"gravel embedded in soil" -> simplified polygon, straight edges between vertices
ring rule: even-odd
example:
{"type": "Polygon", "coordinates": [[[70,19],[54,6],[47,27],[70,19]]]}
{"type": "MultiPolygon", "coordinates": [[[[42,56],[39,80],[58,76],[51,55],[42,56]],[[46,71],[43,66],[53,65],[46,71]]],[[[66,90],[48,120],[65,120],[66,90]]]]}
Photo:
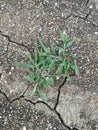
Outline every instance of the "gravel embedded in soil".
{"type": "MultiPolygon", "coordinates": [[[[43,111],[45,111],[44,107],[36,111],[30,102],[28,106],[28,103],[23,101],[21,102],[19,97],[24,93],[25,98],[31,101],[35,101],[40,100],[36,94],[34,97],[31,94],[33,88],[32,84],[31,87],[24,79],[24,75],[27,75],[28,70],[19,68],[13,67],[13,63],[17,61],[20,62],[28,62],[27,55],[33,52],[34,45],[38,40],[39,37],[43,37],[42,38],[48,46],[49,38],[53,39],[54,44],[60,44],[59,33],[61,29],[71,40],[75,36],[77,40],[73,46],[70,51],[78,56],[77,61],[79,68],[79,75],[72,77],[72,81],[71,84],[67,81],[63,87],[61,91],[57,109],[62,116],[65,124],[72,128],[74,127],[83,130],[98,130],[98,118],[94,115],[98,115],[98,100],[97,96],[98,90],[98,4],[97,0],[94,0],[95,4],[92,0],[59,0],[28,0],[11,0],[9,1],[5,0],[1,0],[0,3],[1,8],[0,9],[0,89],[5,94],[0,93],[0,101],[1,105],[0,112],[0,124],[1,130],[27,130],[54,130],[67,130],[59,120],[52,115],[51,117],[51,110],[49,110],[50,115],[48,115],[43,111]],[[9,108],[8,103],[5,98],[6,96],[12,101],[15,99],[17,99],[14,104],[14,101],[9,108]],[[85,105],[82,104],[85,102],[85,105]],[[77,120],[75,120],[76,118],[77,115],[77,120]],[[91,115],[88,114],[91,113],[91,115]]],[[[48,100],[48,105],[52,108],[54,107],[56,102],[58,91],[58,82],[48,92],[44,91],[46,93],[48,100]]]]}
{"type": "MultiPolygon", "coordinates": [[[[2,96],[2,99],[1,104],[3,104],[0,111],[3,112],[0,115],[0,129],[3,130],[25,130],[23,129],[32,130],[57,130],[55,129],[62,130],[60,129],[65,130],[64,126],[61,124],[59,120],[58,121],[56,117],[51,114],[52,115],[47,115],[44,111],[40,110],[42,111],[36,111],[35,107],[29,103],[26,102],[21,99],[19,100],[17,100],[10,105],[9,104],[6,99],[2,96]]],[[[50,111],[47,108],[45,109],[48,111],[50,111]]],[[[67,127],[66,130],[68,130],[67,127]]]]}

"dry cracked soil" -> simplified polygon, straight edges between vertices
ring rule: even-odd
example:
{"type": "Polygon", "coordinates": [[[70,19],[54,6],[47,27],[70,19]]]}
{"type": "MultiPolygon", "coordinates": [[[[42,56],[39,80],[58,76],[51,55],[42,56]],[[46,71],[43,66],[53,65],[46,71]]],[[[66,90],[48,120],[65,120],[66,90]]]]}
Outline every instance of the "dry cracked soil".
{"type": "Polygon", "coordinates": [[[0,130],[98,130],[98,0],[0,0],[0,130]],[[40,36],[48,46],[49,37],[53,40],[54,44],[59,44],[59,33],[61,29],[71,40],[75,36],[77,40],[71,49],[72,52],[78,55],[77,61],[79,69],[79,76],[72,76],[72,81],[71,83],[65,79],[65,83],[60,83],[64,80],[62,78],[53,85],[48,91],[44,91],[47,96],[48,102],[46,103],[42,102],[37,95],[32,96],[31,94],[33,87],[25,81],[24,77],[27,73],[27,70],[25,69],[13,67],[13,62],[27,62],[27,55],[33,52],[34,45],[38,40],[40,36]]]}

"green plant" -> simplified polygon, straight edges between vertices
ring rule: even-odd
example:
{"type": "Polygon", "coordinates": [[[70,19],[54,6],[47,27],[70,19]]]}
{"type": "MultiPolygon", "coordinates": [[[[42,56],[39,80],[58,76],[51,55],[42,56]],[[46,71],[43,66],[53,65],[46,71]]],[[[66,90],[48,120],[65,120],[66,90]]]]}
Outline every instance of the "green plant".
{"type": "Polygon", "coordinates": [[[35,94],[36,91],[40,97],[43,100],[41,101],[47,102],[45,94],[42,91],[41,87],[45,87],[43,88],[48,89],[50,85],[52,85],[54,81],[54,77],[58,77],[62,74],[63,74],[69,79],[67,80],[71,80],[70,74],[69,71],[72,70],[77,74],[78,72],[78,68],[76,62],[76,55],[74,54],[68,53],[68,48],[74,44],[75,40],[75,39],[69,42],[68,41],[67,37],[61,32],[60,31],[60,36],[61,42],[60,46],[56,45],[54,46],[51,40],[50,41],[49,47],[46,47],[41,39],[39,39],[39,43],[40,47],[37,47],[37,45],[34,46],[34,51],[33,56],[28,56],[28,58],[30,61],[30,63],[15,63],[16,66],[26,67],[29,68],[28,76],[25,77],[25,78],[29,83],[34,84],[34,88],[33,89],[32,94],[35,94]]]}

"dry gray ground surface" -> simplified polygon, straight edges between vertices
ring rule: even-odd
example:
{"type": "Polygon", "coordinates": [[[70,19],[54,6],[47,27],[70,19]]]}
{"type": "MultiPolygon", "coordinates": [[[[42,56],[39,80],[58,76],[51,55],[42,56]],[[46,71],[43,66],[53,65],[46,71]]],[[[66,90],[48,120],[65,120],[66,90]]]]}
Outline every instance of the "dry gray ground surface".
{"type": "Polygon", "coordinates": [[[98,130],[98,1],[96,0],[32,0],[0,0],[0,130],[98,130]],[[33,45],[37,40],[40,35],[47,44],[49,38],[53,39],[54,43],[58,45],[59,37],[59,31],[62,30],[71,39],[75,36],[77,40],[71,50],[79,56],[77,60],[79,68],[79,77],[73,76],[70,84],[67,80],[64,85],[59,89],[59,80],[46,94],[48,99],[48,103],[46,104],[40,101],[37,95],[31,97],[32,88],[24,79],[24,74],[25,76],[28,70],[23,70],[19,68],[15,68],[12,64],[16,61],[23,62],[27,62],[27,55],[33,51],[33,45]]]}

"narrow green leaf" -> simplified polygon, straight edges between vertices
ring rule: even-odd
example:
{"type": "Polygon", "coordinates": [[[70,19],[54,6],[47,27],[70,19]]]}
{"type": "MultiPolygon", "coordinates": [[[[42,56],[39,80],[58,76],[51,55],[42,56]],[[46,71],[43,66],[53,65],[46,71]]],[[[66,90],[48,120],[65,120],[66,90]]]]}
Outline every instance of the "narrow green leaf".
{"type": "Polygon", "coordinates": [[[37,63],[38,57],[38,53],[36,47],[34,49],[34,58],[36,63],[37,63]]]}
{"type": "Polygon", "coordinates": [[[34,60],[33,60],[31,55],[29,55],[28,58],[33,65],[34,65],[34,60]]]}
{"type": "Polygon", "coordinates": [[[38,68],[41,64],[43,66],[45,64],[45,60],[43,59],[42,59],[38,62],[37,66],[38,68]]]}
{"type": "Polygon", "coordinates": [[[35,85],[32,92],[32,95],[34,95],[37,90],[37,86],[35,85]]]}
{"type": "Polygon", "coordinates": [[[54,82],[53,78],[48,78],[50,79],[46,79],[48,83],[48,84],[52,85],[54,82]]]}
{"type": "Polygon", "coordinates": [[[64,63],[61,63],[58,67],[56,73],[56,75],[58,75],[62,73],[64,65],[64,63]]]}
{"type": "Polygon", "coordinates": [[[38,68],[37,67],[37,63],[33,60],[31,55],[28,56],[28,57],[30,61],[34,66],[37,70],[38,68]]]}
{"type": "Polygon", "coordinates": [[[49,85],[46,79],[43,78],[42,80],[42,77],[39,83],[40,84],[46,89],[50,88],[49,87],[49,85]]]}
{"type": "Polygon", "coordinates": [[[50,53],[50,52],[44,44],[40,38],[39,41],[39,42],[44,51],[48,54],[50,53]]]}
{"type": "Polygon", "coordinates": [[[55,49],[53,45],[51,38],[50,40],[50,45],[52,52],[52,54],[56,55],[54,54],[56,54],[55,49]]]}
{"type": "Polygon", "coordinates": [[[59,55],[62,54],[64,54],[64,52],[63,48],[59,47],[58,50],[59,48],[59,55]]]}
{"type": "Polygon", "coordinates": [[[65,36],[63,32],[60,32],[60,38],[64,45],[64,50],[66,48],[67,40],[68,40],[66,36],[65,36]]]}
{"type": "Polygon", "coordinates": [[[77,76],[78,74],[78,69],[77,64],[75,59],[74,61],[74,65],[71,65],[71,70],[72,68],[75,72],[77,76]]]}
{"type": "Polygon", "coordinates": [[[25,67],[33,69],[35,67],[33,65],[25,63],[18,63],[18,62],[14,64],[16,66],[25,67]]]}
{"type": "Polygon", "coordinates": [[[76,54],[70,54],[69,56],[74,59],[78,58],[77,57],[76,54]]]}
{"type": "Polygon", "coordinates": [[[53,67],[56,61],[56,58],[53,60],[52,61],[49,65],[47,71],[48,69],[48,73],[49,72],[54,69],[53,68],[53,67]]]}
{"type": "Polygon", "coordinates": [[[72,41],[68,42],[65,48],[65,49],[68,48],[73,45],[76,39],[74,38],[72,41]]]}
{"type": "Polygon", "coordinates": [[[50,64],[52,62],[52,58],[50,57],[48,57],[46,58],[47,64],[50,64]]]}
{"type": "Polygon", "coordinates": [[[65,44],[67,42],[67,38],[64,34],[64,33],[60,31],[60,38],[65,44]]]}
{"type": "Polygon", "coordinates": [[[68,61],[67,64],[66,70],[68,71],[70,68],[70,63],[68,61]]]}
{"type": "Polygon", "coordinates": [[[34,72],[30,71],[29,70],[29,75],[32,77],[34,77],[34,72]]]}
{"type": "Polygon", "coordinates": [[[74,60],[75,70],[76,75],[78,75],[79,72],[78,67],[76,61],[77,60],[74,60]]]}
{"type": "Polygon", "coordinates": [[[37,71],[36,73],[35,71],[34,76],[37,82],[39,82],[40,78],[40,75],[37,71]]]}
{"type": "Polygon", "coordinates": [[[45,94],[43,93],[38,89],[38,93],[43,102],[47,103],[47,99],[45,94]]]}
{"type": "Polygon", "coordinates": [[[71,81],[71,77],[69,73],[67,72],[69,71],[65,71],[65,76],[67,77],[68,81],[71,81]]]}
{"type": "Polygon", "coordinates": [[[34,82],[34,78],[29,76],[26,76],[25,78],[28,82],[33,83],[34,82]]]}

